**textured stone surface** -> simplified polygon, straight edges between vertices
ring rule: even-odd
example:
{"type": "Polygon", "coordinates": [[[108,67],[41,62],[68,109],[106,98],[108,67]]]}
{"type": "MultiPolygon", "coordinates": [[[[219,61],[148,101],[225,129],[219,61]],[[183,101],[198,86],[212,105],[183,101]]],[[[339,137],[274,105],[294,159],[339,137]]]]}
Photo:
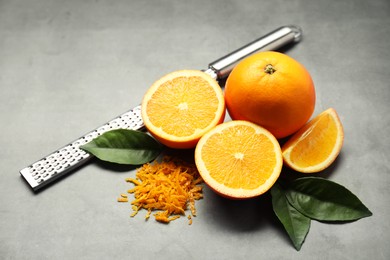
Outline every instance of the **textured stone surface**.
{"type": "Polygon", "coordinates": [[[390,221],[390,171],[389,166],[390,88],[389,84],[390,46],[390,4],[389,0],[304,1],[256,1],[182,1],[178,0],[156,1],[97,1],[1,0],[0,5],[0,119],[1,125],[0,148],[0,220],[0,254],[2,259],[303,259],[390,259],[390,221]],[[307,239],[300,252],[296,252],[272,211],[268,196],[248,201],[230,201],[220,198],[205,187],[205,198],[197,203],[198,214],[190,227],[184,217],[168,225],[157,224],[153,219],[144,222],[142,211],[136,218],[129,218],[130,205],[116,203],[116,197],[130,187],[123,179],[134,176],[133,168],[110,166],[94,161],[39,193],[33,193],[17,171],[140,103],[143,93],[160,76],[177,69],[205,69],[208,63],[276,28],[288,24],[296,24],[303,28],[303,41],[284,51],[305,65],[312,75],[317,91],[316,114],[332,106],[338,111],[345,128],[345,142],[341,155],[332,167],[319,175],[333,180],[351,189],[375,215],[350,224],[334,225],[313,222],[307,239]]]}

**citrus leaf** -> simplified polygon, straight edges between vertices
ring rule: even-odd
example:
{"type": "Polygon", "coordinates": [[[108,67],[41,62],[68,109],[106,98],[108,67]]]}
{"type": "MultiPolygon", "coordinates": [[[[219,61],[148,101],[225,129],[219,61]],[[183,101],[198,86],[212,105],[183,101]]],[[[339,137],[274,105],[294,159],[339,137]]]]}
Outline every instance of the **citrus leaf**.
{"type": "Polygon", "coordinates": [[[293,181],[286,192],[286,196],[291,205],[307,217],[321,221],[351,221],[370,216],[372,215],[371,211],[351,192],[343,186],[331,181],[322,178],[314,177],[304,177],[293,181]]]}
{"type": "Polygon", "coordinates": [[[290,205],[285,195],[285,191],[276,183],[271,189],[272,203],[273,209],[276,215],[280,221],[283,225],[297,251],[299,251],[304,241],[306,236],[309,232],[311,219],[302,214],[290,205]]]}
{"type": "Polygon", "coordinates": [[[94,139],[90,142],[80,147],[82,149],[92,154],[101,160],[121,164],[139,165],[150,161],[156,158],[160,154],[162,147],[158,142],[146,133],[138,131],[126,129],[117,129],[106,132],[94,139]]]}

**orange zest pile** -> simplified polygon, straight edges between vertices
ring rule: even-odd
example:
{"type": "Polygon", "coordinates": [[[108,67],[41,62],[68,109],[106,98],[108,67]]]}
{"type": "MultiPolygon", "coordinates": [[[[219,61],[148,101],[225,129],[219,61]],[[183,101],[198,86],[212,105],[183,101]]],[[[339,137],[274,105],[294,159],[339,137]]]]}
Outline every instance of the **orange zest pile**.
{"type": "MultiPolygon", "coordinates": [[[[185,211],[189,207],[192,215],[187,215],[190,225],[192,222],[192,216],[196,216],[195,200],[203,199],[202,186],[197,185],[203,182],[195,166],[182,160],[176,158],[165,156],[161,162],[155,161],[151,163],[144,164],[136,173],[136,178],[127,178],[126,181],[132,183],[136,186],[127,192],[133,194],[135,199],[131,203],[134,211],[131,215],[132,217],[136,215],[140,209],[146,209],[147,213],[145,218],[148,219],[153,211],[157,210],[158,212],[154,214],[155,220],[163,223],[167,223],[178,218],[182,215],[185,215],[185,211]]],[[[120,198],[118,198],[118,202],[128,202],[126,194],[122,194],[120,198]]]]}

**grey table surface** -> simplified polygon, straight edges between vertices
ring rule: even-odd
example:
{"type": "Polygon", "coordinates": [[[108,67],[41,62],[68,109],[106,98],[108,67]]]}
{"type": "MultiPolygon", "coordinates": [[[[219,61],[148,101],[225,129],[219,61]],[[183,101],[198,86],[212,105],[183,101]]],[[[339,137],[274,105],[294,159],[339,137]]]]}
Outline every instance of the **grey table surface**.
{"type": "Polygon", "coordinates": [[[0,259],[390,259],[390,172],[389,161],[390,93],[389,78],[390,56],[390,0],[266,1],[247,0],[237,1],[183,1],[177,0],[155,1],[101,1],[0,0],[0,120],[1,124],[0,147],[0,259]],[[313,77],[318,95],[314,115],[332,106],[338,111],[345,129],[345,142],[340,157],[330,169],[317,175],[340,183],[357,195],[373,213],[372,217],[345,224],[327,224],[313,221],[307,238],[301,250],[296,252],[273,212],[267,196],[247,201],[231,201],[221,198],[205,187],[204,199],[197,203],[198,215],[190,226],[183,217],[165,226],[151,219],[144,222],[144,212],[130,219],[130,205],[116,203],[117,196],[130,187],[125,178],[134,176],[135,169],[127,167],[115,167],[93,161],[40,192],[34,193],[20,175],[19,170],[118,115],[139,104],[144,92],[156,79],[169,72],[180,69],[205,69],[208,63],[276,28],[288,24],[295,24],[303,29],[303,40],[285,52],[305,65],[313,77]]]}

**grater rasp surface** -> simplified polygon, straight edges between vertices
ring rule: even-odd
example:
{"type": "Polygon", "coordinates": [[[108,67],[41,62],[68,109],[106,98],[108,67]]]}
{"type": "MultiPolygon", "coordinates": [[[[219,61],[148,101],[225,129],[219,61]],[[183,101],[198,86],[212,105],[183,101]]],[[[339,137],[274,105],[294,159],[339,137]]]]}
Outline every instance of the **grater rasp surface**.
{"type": "Polygon", "coordinates": [[[80,146],[89,142],[98,136],[110,130],[122,128],[125,129],[139,130],[144,127],[141,115],[141,107],[138,106],[125,113],[124,113],[110,121],[63,147],[30,165],[20,171],[21,174],[29,184],[33,190],[37,190],[41,188],[45,185],[53,181],[89,160],[93,156],[79,148],[80,146]]]}

